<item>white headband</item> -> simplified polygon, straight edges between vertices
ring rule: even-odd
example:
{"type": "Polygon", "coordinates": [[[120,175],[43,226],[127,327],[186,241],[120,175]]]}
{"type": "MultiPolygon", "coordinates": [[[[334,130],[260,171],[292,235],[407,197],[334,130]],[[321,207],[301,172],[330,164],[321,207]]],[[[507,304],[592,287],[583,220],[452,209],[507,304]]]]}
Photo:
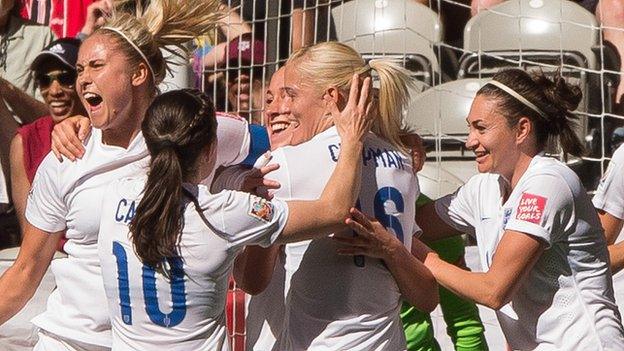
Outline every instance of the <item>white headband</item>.
{"type": "Polygon", "coordinates": [[[546,114],[534,104],[529,101],[521,95],[509,87],[502,83],[498,81],[494,80],[490,80],[487,84],[493,85],[499,88],[507,93],[525,105],[533,110],[546,120],[549,120],[546,114]]]}
{"type": "Polygon", "coordinates": [[[104,26],[100,28],[112,31],[118,34],[119,35],[131,45],[139,54],[145,62],[150,72],[153,79],[153,81],[155,85],[157,84],[156,79],[153,68],[152,67],[147,58],[137,45],[127,36],[120,30],[112,27],[106,26],[104,26]]]}

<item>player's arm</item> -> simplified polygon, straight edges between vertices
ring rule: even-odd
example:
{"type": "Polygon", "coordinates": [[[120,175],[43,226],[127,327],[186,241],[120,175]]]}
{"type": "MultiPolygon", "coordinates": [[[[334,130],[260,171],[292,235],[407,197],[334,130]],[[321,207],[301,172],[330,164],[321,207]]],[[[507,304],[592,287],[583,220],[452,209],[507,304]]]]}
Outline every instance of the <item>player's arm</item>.
{"type": "Polygon", "coordinates": [[[33,296],[41,281],[50,263],[63,232],[51,233],[46,232],[26,223],[23,230],[23,241],[17,259],[10,268],[8,268],[0,278],[0,324],[4,323],[20,311],[33,296]]]}
{"type": "Polygon", "coordinates": [[[434,252],[418,240],[414,240],[412,244],[414,254],[425,262],[426,267],[430,269],[438,283],[457,295],[494,309],[499,309],[509,302],[545,249],[545,243],[534,236],[511,230],[506,230],[498,246],[489,270],[485,272],[469,272],[443,260],[434,252]]]}
{"type": "Polygon", "coordinates": [[[11,193],[12,201],[14,205],[20,228],[24,228],[26,221],[25,214],[27,195],[31,185],[28,179],[24,165],[24,159],[22,137],[20,134],[16,134],[11,143],[10,149],[11,187],[11,193]]]}
{"type": "Polygon", "coordinates": [[[608,246],[614,244],[621,230],[623,225],[623,221],[619,218],[606,211],[598,209],[598,213],[608,246]]]}
{"type": "Polygon", "coordinates": [[[431,242],[453,236],[462,234],[460,231],[446,223],[444,220],[442,220],[436,211],[435,206],[435,202],[430,202],[417,209],[415,219],[417,224],[422,229],[423,233],[420,239],[425,242],[431,242]]]}
{"type": "Polygon", "coordinates": [[[266,248],[258,246],[247,246],[237,257],[235,261],[233,273],[237,286],[247,293],[253,295],[258,294],[265,290],[271,281],[276,261],[280,251],[280,245],[273,245],[266,248]]]}
{"type": "Polygon", "coordinates": [[[0,77],[0,95],[11,109],[20,119],[25,124],[33,122],[40,117],[49,113],[48,108],[45,103],[42,102],[29,95],[6,80],[0,77]]]}
{"type": "Polygon", "coordinates": [[[341,148],[337,164],[319,199],[315,201],[288,201],[289,215],[284,229],[277,241],[281,243],[300,241],[326,235],[344,227],[343,219],[349,216],[349,209],[354,205],[359,193],[362,167],[361,154],[363,147],[363,140],[368,133],[372,122],[372,100],[370,95],[371,83],[370,76],[364,79],[361,92],[359,86],[359,77],[357,74],[353,76],[348,100],[345,108],[341,112],[334,101],[326,101],[341,139],[341,148]]]}
{"type": "Polygon", "coordinates": [[[344,255],[364,255],[382,259],[393,276],[405,300],[418,309],[427,313],[433,311],[439,302],[439,297],[436,280],[423,263],[410,253],[403,243],[385,229],[379,221],[370,219],[356,209],[351,209],[351,218],[346,219],[346,223],[359,234],[354,237],[340,237],[334,236],[333,239],[343,244],[338,253],[344,255]]]}

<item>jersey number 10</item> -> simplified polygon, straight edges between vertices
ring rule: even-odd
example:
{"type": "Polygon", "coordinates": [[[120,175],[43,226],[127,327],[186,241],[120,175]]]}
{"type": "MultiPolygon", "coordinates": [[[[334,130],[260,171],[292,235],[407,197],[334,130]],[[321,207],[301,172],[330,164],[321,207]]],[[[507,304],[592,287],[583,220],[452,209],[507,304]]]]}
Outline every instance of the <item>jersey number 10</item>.
{"type": "MultiPolygon", "coordinates": [[[[143,295],[145,303],[145,310],[151,321],[156,324],[165,327],[172,327],[179,324],[185,317],[186,313],[186,294],[185,290],[183,264],[181,258],[177,257],[167,258],[170,268],[170,283],[172,302],[172,311],[169,313],[162,313],[158,304],[158,297],[156,283],[155,270],[143,264],[142,271],[142,279],[143,295]]],[[[112,250],[116,259],[118,274],[118,284],[122,321],[128,325],[132,325],[132,307],[130,295],[130,289],[128,277],[128,264],[126,251],[119,242],[114,241],[112,250]]]]}

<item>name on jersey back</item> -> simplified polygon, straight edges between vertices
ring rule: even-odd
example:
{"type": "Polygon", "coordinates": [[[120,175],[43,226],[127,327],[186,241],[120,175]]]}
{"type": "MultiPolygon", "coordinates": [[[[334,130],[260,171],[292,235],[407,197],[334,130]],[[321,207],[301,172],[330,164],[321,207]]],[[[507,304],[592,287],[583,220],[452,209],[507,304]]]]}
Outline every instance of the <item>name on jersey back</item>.
{"type": "MultiPolygon", "coordinates": [[[[376,167],[395,168],[403,170],[405,169],[404,162],[404,158],[398,151],[383,148],[369,147],[365,147],[362,152],[362,160],[364,166],[373,165],[376,167]]],[[[330,144],[328,147],[331,159],[335,162],[337,162],[340,151],[340,144],[330,144]]]]}

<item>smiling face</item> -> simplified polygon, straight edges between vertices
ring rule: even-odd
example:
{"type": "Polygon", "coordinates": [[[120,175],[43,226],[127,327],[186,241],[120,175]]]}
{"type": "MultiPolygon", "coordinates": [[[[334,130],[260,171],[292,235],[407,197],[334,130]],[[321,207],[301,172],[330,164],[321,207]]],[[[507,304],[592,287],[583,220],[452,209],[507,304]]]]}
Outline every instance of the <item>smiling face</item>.
{"type": "Polygon", "coordinates": [[[104,130],[122,128],[127,125],[128,119],[137,118],[141,116],[133,116],[133,100],[132,71],[127,59],[121,50],[117,49],[118,44],[107,35],[95,34],[89,38],[81,45],[76,66],[78,74],[76,84],[77,92],[88,114],[93,126],[104,130]]]}
{"type": "Polygon", "coordinates": [[[292,115],[288,107],[284,102],[284,92],[283,92],[285,68],[283,66],[272,75],[268,88],[265,95],[265,109],[263,117],[263,121],[267,129],[271,144],[271,148],[273,149],[290,144],[292,134],[289,126],[299,125],[297,121],[292,115]]]}
{"type": "Polygon", "coordinates": [[[518,159],[519,159],[521,152],[517,142],[516,128],[510,128],[506,118],[498,112],[497,105],[498,101],[493,98],[481,95],[477,95],[472,104],[470,112],[466,120],[469,126],[469,133],[466,147],[475,152],[478,171],[482,173],[490,172],[500,174],[511,180],[518,159]]]}
{"type": "Polygon", "coordinates": [[[37,68],[35,75],[41,94],[48,108],[53,121],[57,123],[69,116],[83,114],[85,113],[75,88],[75,73],[70,69],[57,60],[49,60],[40,64],[37,68]]]}
{"type": "Polygon", "coordinates": [[[327,106],[323,98],[324,92],[320,89],[315,89],[306,83],[296,68],[296,62],[285,65],[284,70],[284,84],[282,90],[284,95],[283,108],[291,113],[288,121],[280,119],[281,125],[272,121],[270,125],[273,134],[280,134],[280,139],[284,140],[288,140],[288,145],[297,145],[311,139],[316,135],[324,131],[332,125],[332,121],[328,113],[327,106]]]}

